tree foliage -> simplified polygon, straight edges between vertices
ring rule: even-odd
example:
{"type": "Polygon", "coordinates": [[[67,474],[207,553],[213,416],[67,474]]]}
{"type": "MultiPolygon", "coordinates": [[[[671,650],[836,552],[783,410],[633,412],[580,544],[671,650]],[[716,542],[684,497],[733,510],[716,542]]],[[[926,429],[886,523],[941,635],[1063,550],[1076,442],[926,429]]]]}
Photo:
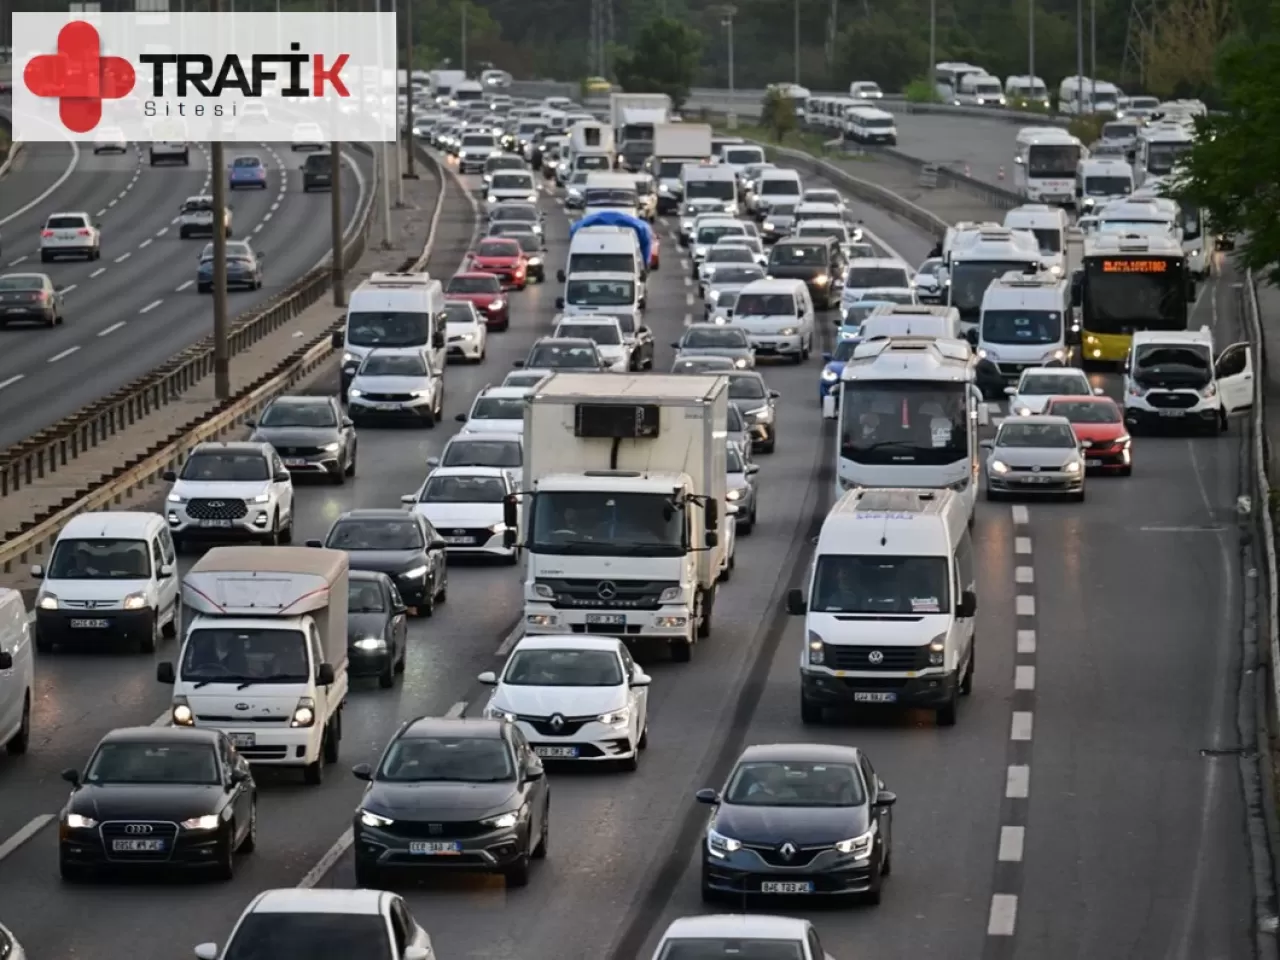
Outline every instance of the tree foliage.
{"type": "Polygon", "coordinates": [[[668,17],[657,17],[641,30],[634,45],[628,50],[619,52],[614,58],[614,69],[617,81],[626,92],[668,94],[677,110],[687,98],[698,69],[702,45],[701,34],[682,21],[668,17]]]}
{"type": "Polygon", "coordinates": [[[1271,33],[1255,42],[1238,41],[1225,49],[1218,61],[1217,80],[1227,112],[1212,115],[1199,121],[1199,135],[1185,162],[1185,172],[1177,188],[1180,194],[1207,210],[1214,232],[1235,235],[1240,245],[1240,255],[1248,266],[1280,283],[1280,188],[1280,169],[1275,158],[1280,155],[1280,35],[1271,33]]]}
{"type": "Polygon", "coordinates": [[[762,106],[761,126],[769,131],[775,142],[782,143],[787,134],[795,130],[797,126],[795,101],[777,89],[769,89],[766,94],[762,106]]]}
{"type": "Polygon", "coordinates": [[[1173,0],[1154,21],[1142,41],[1144,65],[1145,86],[1149,92],[1165,97],[1203,96],[1213,90],[1215,52],[1233,24],[1230,0],[1173,0]]]}

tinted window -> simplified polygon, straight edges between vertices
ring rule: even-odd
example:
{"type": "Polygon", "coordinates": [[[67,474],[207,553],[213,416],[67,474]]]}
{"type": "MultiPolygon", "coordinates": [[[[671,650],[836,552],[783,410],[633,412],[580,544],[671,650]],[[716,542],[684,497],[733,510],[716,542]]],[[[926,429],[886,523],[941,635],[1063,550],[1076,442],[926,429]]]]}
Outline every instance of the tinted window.
{"type": "Polygon", "coordinates": [[[366,358],[359,371],[360,376],[415,377],[427,376],[430,371],[425,356],[421,354],[385,354],[373,353],[366,358]]]}
{"type": "Polygon", "coordinates": [[[220,783],[219,767],[213,746],[207,743],[116,742],[102,744],[89,764],[84,779],[89,784],[192,784],[211,785],[220,783]]]}
{"type": "Polygon", "coordinates": [[[736,805],[849,807],[863,804],[866,800],[860,775],[853,765],[805,761],[788,762],[742,762],[734,772],[725,794],[725,802],[736,805]]]}
{"type": "Polygon", "coordinates": [[[926,556],[864,556],[825,554],[819,557],[814,576],[811,607],[815,612],[857,614],[900,614],[907,615],[936,614],[949,610],[949,572],[946,558],[926,556]]]}
{"type": "Polygon", "coordinates": [[[58,539],[46,576],[51,580],[146,579],[151,576],[152,566],[146,541],[129,539],[58,539]]]}
{"type": "Polygon", "coordinates": [[[50,229],[78,229],[87,226],[85,218],[80,216],[53,216],[48,219],[46,226],[50,229]]]}
{"type": "Polygon", "coordinates": [[[346,960],[384,960],[393,955],[385,922],[380,915],[307,913],[289,914],[271,912],[267,913],[249,913],[237,929],[234,940],[228,945],[224,960],[312,960],[320,956],[339,956],[346,960]]]}
{"type": "Polygon", "coordinates": [[[730,378],[729,395],[731,399],[747,399],[756,400],[763,399],[767,396],[763,381],[755,376],[736,376],[730,378]]]}
{"type": "Polygon", "coordinates": [[[572,368],[599,368],[599,361],[594,345],[575,345],[541,344],[533,348],[526,363],[527,367],[537,369],[572,368]]]}
{"type": "Polygon", "coordinates": [[[770,264],[777,266],[800,265],[811,266],[821,266],[826,264],[828,259],[828,250],[825,245],[809,244],[779,244],[774,247],[770,257],[770,264]]]}
{"type": "Polygon", "coordinates": [[[184,480],[207,482],[215,481],[236,482],[265,481],[269,478],[267,459],[260,453],[236,453],[220,451],[195,452],[187,461],[180,476],[184,480]]]}
{"type": "Polygon", "coordinates": [[[0,278],[0,290],[7,291],[36,291],[44,289],[44,278],[37,275],[11,275],[0,278]]]}
{"type": "Polygon", "coordinates": [[[474,323],[478,321],[478,317],[472,304],[468,301],[447,301],[445,305],[446,322],[465,323],[474,323]]]}
{"type": "Polygon", "coordinates": [[[706,938],[666,940],[658,960],[802,960],[804,955],[802,942],[796,941],[765,939],[706,938]]]}
{"type": "Polygon", "coordinates": [[[447,288],[447,293],[464,294],[487,293],[497,294],[501,292],[501,285],[499,279],[495,276],[489,275],[483,276],[472,275],[468,276],[456,276],[450,279],[447,288]]]}
{"type": "Polygon", "coordinates": [[[509,174],[494,174],[492,184],[495,189],[512,190],[519,190],[523,189],[532,191],[534,188],[531,176],[525,173],[513,173],[509,174]]]}
{"type": "Polygon", "coordinates": [[[901,288],[909,286],[910,280],[905,268],[889,267],[862,267],[854,265],[847,271],[845,284],[847,288],[865,289],[881,287],[888,288],[901,288]]]}
{"type": "Polygon", "coordinates": [[[1073,423],[1118,423],[1121,419],[1119,409],[1113,402],[1091,401],[1051,401],[1046,412],[1056,416],[1063,416],[1073,423]]]}
{"type": "Polygon", "coordinates": [[[378,582],[371,580],[350,579],[348,590],[348,608],[350,613],[361,613],[384,612],[386,608],[382,587],[378,582]]]}
{"type": "Polygon", "coordinates": [[[502,503],[507,491],[504,483],[499,477],[479,476],[434,476],[427,481],[420,497],[420,502],[455,503],[502,503]]]}
{"type": "Polygon", "coordinates": [[[1037,375],[1024,377],[1017,389],[1019,394],[1029,396],[1060,395],[1091,395],[1091,389],[1081,376],[1068,375],[1038,374],[1037,375]]]}
{"type": "Polygon", "coordinates": [[[324,545],[329,548],[353,551],[398,551],[420,549],[424,544],[419,524],[410,520],[350,519],[338,521],[331,530],[324,545]]]}
{"type": "Polygon", "coordinates": [[[1000,430],[996,440],[996,446],[1024,448],[1072,448],[1077,444],[1071,427],[1061,424],[1025,423],[1013,423],[1006,421],[1000,430]]]}
{"type": "Polygon", "coordinates": [[[517,397],[502,397],[482,396],[477,399],[470,414],[472,419],[523,420],[524,399],[517,397]]]}
{"type": "Polygon", "coordinates": [[[624,682],[618,657],[613,651],[591,650],[531,650],[517,651],[513,656],[503,677],[503,683],[514,685],[547,686],[617,686],[624,682]]]}
{"type": "Polygon", "coordinates": [[[480,243],[477,249],[477,254],[482,257],[514,257],[519,255],[521,246],[515,241],[487,240],[480,243]]]}
{"type": "Polygon", "coordinates": [[[238,168],[255,168],[263,165],[258,157],[237,157],[234,161],[233,165],[238,168]]]}
{"type": "Polygon", "coordinates": [[[477,466],[507,468],[522,466],[522,451],[519,443],[512,441],[485,441],[460,438],[449,443],[445,451],[442,461],[442,466],[477,466]]]}
{"type": "Polygon", "coordinates": [[[312,427],[319,428],[334,427],[337,423],[334,410],[331,404],[325,400],[320,402],[298,399],[280,399],[272,402],[259,420],[259,425],[265,427],[312,427]]]}
{"type": "Polygon", "coordinates": [[[796,303],[793,294],[775,294],[743,293],[738,297],[735,310],[736,316],[793,316],[796,311],[796,303]]]}
{"type": "Polygon", "coordinates": [[[409,736],[398,739],[389,748],[377,774],[377,779],[395,782],[499,782],[513,779],[514,769],[509,746],[500,738],[421,738],[409,736]]]}
{"type": "Polygon", "coordinates": [[[621,341],[619,328],[611,324],[588,324],[587,323],[563,323],[557,330],[558,336],[588,339],[599,345],[619,345],[621,341]]]}
{"type": "Polygon", "coordinates": [[[749,341],[746,334],[743,330],[730,327],[708,325],[705,329],[697,327],[689,329],[685,334],[683,346],[693,348],[711,348],[718,347],[736,349],[745,349],[749,347],[749,341]]]}

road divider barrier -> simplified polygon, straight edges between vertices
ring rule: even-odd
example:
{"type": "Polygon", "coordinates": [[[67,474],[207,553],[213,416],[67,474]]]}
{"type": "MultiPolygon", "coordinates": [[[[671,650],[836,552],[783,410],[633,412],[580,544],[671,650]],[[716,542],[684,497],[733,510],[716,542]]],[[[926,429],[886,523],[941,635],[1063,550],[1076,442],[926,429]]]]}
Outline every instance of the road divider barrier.
{"type": "Polygon", "coordinates": [[[8,171],[21,150],[22,146],[21,142],[12,142],[12,129],[10,119],[0,112],[0,131],[9,142],[8,151],[4,159],[0,164],[0,178],[3,178],[8,171]]]}

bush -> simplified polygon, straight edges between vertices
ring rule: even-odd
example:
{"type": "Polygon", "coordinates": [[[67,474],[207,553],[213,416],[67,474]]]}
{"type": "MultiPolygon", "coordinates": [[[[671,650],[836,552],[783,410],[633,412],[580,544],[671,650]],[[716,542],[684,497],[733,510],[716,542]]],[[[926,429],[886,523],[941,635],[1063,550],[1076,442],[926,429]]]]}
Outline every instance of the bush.
{"type": "Polygon", "coordinates": [[[935,103],[940,101],[935,88],[927,78],[917,78],[909,83],[904,90],[905,97],[908,102],[921,103],[935,103]]]}
{"type": "Polygon", "coordinates": [[[1103,125],[1113,119],[1113,114],[1096,114],[1094,115],[1078,116],[1071,119],[1067,128],[1068,132],[1086,145],[1090,145],[1100,139],[1103,125]]]}

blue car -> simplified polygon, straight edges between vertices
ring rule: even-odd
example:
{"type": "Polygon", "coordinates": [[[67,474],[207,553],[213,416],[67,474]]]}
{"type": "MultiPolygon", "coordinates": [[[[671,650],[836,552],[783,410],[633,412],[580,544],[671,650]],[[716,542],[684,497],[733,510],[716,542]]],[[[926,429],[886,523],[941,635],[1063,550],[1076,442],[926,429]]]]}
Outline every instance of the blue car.
{"type": "Polygon", "coordinates": [[[823,352],[823,357],[825,364],[820,374],[819,389],[819,402],[835,391],[840,381],[845,364],[852,356],[859,342],[855,337],[840,339],[832,353],[823,352]]]}
{"type": "Polygon", "coordinates": [[[230,171],[229,187],[232,191],[240,187],[266,189],[268,185],[266,167],[260,158],[255,156],[241,156],[234,159],[230,171]]]}

